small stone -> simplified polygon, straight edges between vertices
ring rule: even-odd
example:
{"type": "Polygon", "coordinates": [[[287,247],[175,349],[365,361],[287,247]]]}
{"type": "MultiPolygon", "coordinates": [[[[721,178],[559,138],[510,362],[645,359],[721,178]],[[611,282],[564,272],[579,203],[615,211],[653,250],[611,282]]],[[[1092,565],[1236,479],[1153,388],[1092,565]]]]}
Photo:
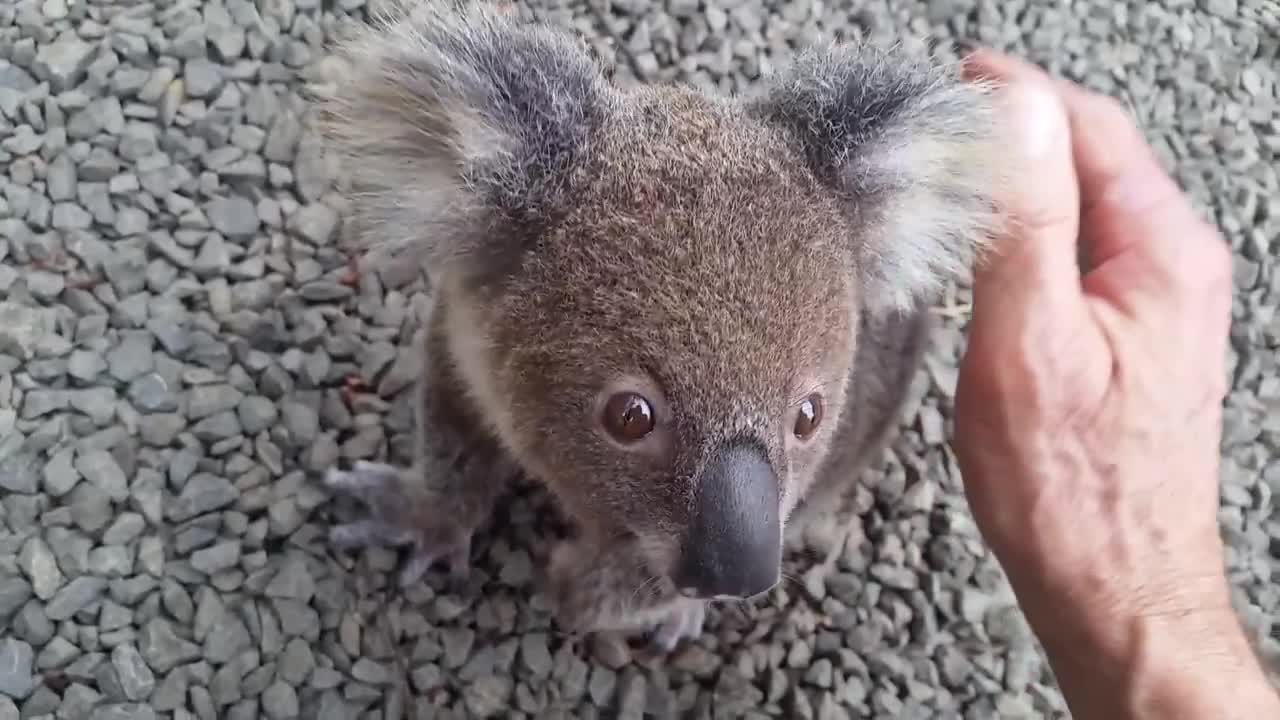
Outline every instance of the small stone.
{"type": "Polygon", "coordinates": [[[225,478],[201,473],[194,476],[184,485],[180,494],[169,505],[169,519],[174,522],[183,522],[200,515],[221,509],[235,502],[239,497],[239,491],[225,478]]]}
{"type": "Polygon", "coordinates": [[[352,676],[359,681],[375,685],[380,685],[387,684],[390,678],[390,674],[386,667],[367,658],[359,658],[352,667],[352,676]]]}
{"type": "Polygon", "coordinates": [[[233,240],[250,238],[258,231],[259,221],[254,204],[246,198],[238,195],[214,198],[205,208],[205,212],[215,230],[228,238],[233,240]]]}
{"type": "Polygon", "coordinates": [[[224,80],[222,68],[205,58],[197,58],[187,61],[184,67],[183,79],[187,96],[195,98],[206,98],[215,94],[222,86],[224,80]]]}
{"type": "Polygon", "coordinates": [[[130,333],[123,341],[108,352],[106,357],[109,373],[121,382],[130,382],[138,377],[151,371],[155,367],[150,338],[138,333],[130,333]]]}
{"type": "Polygon", "coordinates": [[[521,638],[520,649],[521,660],[525,668],[538,677],[547,676],[551,671],[553,660],[549,649],[547,636],[542,633],[528,633],[521,638]]]}
{"type": "Polygon", "coordinates": [[[127,545],[140,535],[147,525],[144,517],[137,513],[127,512],[119,515],[103,534],[102,540],[105,545],[127,545]]]}
{"type": "Polygon", "coordinates": [[[99,599],[107,587],[107,581],[103,578],[83,575],[73,579],[59,590],[46,605],[46,614],[51,620],[60,621],[69,619],[81,610],[95,602],[99,599]]]}
{"type": "Polygon", "coordinates": [[[72,377],[85,382],[93,381],[107,368],[107,364],[101,354],[84,350],[75,350],[68,359],[68,372],[72,377]]]}
{"type": "Polygon", "coordinates": [[[156,720],[156,711],[148,705],[133,703],[119,703],[110,705],[101,705],[94,709],[88,720],[156,720]]]}
{"type": "Polygon", "coordinates": [[[18,565],[30,581],[32,590],[38,599],[44,601],[51,600],[66,581],[57,564],[55,556],[44,539],[38,536],[32,536],[23,546],[18,558],[18,565]]]}
{"type": "Polygon", "coordinates": [[[111,661],[122,689],[127,699],[136,702],[141,702],[148,699],[155,687],[155,678],[143,657],[131,642],[116,646],[111,655],[111,661]]]}
{"type": "Polygon", "coordinates": [[[241,545],[239,541],[226,541],[192,553],[189,561],[192,567],[208,575],[213,575],[236,566],[241,558],[241,545]]]}
{"type": "Polygon", "coordinates": [[[299,293],[303,298],[311,302],[331,302],[348,298],[354,294],[352,288],[336,282],[320,280],[305,284],[300,288],[299,293]]]}
{"type": "Polygon", "coordinates": [[[52,43],[42,45],[36,54],[34,70],[37,77],[49,82],[54,92],[64,92],[79,83],[93,58],[95,47],[81,40],[74,31],[65,31],[52,43]]]}
{"type": "Polygon", "coordinates": [[[265,590],[266,595],[271,597],[287,598],[309,603],[316,590],[316,585],[303,559],[298,556],[292,556],[284,562],[280,570],[268,585],[265,590]]]}
{"type": "Polygon", "coordinates": [[[176,411],[178,407],[178,398],[171,390],[169,385],[165,378],[157,373],[152,372],[141,376],[132,381],[127,392],[128,399],[135,408],[144,413],[167,413],[176,411]]]}
{"type": "Polygon", "coordinates": [[[282,678],[287,682],[296,686],[301,686],[308,678],[316,665],[314,656],[308,643],[300,638],[293,638],[287,643],[278,663],[278,670],[282,678]]]}
{"type": "Polygon", "coordinates": [[[317,246],[326,246],[333,237],[338,227],[339,217],[336,211],[323,204],[315,203],[300,208],[290,219],[286,228],[299,237],[317,246]]]}
{"type": "Polygon", "coordinates": [[[93,225],[93,217],[91,213],[79,205],[71,202],[55,203],[52,211],[51,226],[55,229],[64,231],[87,230],[93,225]]]}
{"type": "Polygon", "coordinates": [[[36,685],[36,679],[33,674],[34,653],[32,648],[27,642],[11,638],[0,639],[0,695],[22,701],[28,697],[36,685]]]}
{"type": "Polygon", "coordinates": [[[463,698],[466,708],[472,715],[485,718],[497,716],[506,709],[513,690],[512,680],[494,674],[477,679],[463,690],[463,698]]]}
{"type": "Polygon", "coordinates": [[[245,651],[252,647],[253,640],[247,628],[241,619],[233,615],[227,614],[214,626],[205,639],[203,650],[204,657],[210,661],[219,664],[227,663],[245,651]]]}
{"type": "Polygon", "coordinates": [[[158,617],[148,622],[140,631],[138,646],[139,650],[153,671],[160,674],[165,674],[179,665],[195,661],[201,657],[201,648],[193,643],[178,636],[169,622],[158,617]]]}
{"type": "Polygon", "coordinates": [[[277,406],[270,399],[259,396],[249,396],[242,399],[237,408],[237,414],[242,427],[247,434],[255,435],[272,427],[278,418],[277,406]]]}
{"type": "Polygon", "coordinates": [[[275,681],[262,694],[262,707],[267,716],[275,720],[288,720],[297,717],[299,712],[299,703],[297,694],[291,686],[281,681],[275,681]]]}
{"type": "Polygon", "coordinates": [[[0,569],[0,622],[5,621],[27,603],[33,597],[33,589],[29,582],[20,576],[4,574],[0,569]]]}
{"type": "Polygon", "coordinates": [[[81,476],[93,484],[115,502],[122,502],[128,498],[128,484],[124,473],[110,453],[102,450],[92,450],[78,454],[75,461],[75,468],[81,476]]]}
{"type": "Polygon", "coordinates": [[[55,334],[56,318],[52,311],[20,305],[15,303],[0,301],[0,353],[11,354],[24,361],[33,359],[39,346],[46,342],[49,336],[55,334]]]}

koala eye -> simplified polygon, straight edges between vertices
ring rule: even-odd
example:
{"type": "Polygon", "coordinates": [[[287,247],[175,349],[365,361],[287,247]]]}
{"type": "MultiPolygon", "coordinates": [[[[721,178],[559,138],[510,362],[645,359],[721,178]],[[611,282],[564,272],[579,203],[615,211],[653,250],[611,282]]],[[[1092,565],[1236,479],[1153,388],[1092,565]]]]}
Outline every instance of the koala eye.
{"type": "Polygon", "coordinates": [[[808,397],[801,403],[794,427],[794,433],[800,440],[807,440],[817,429],[822,419],[823,413],[822,399],[817,393],[808,397]]]}
{"type": "Polygon", "coordinates": [[[603,421],[606,429],[617,441],[625,443],[635,442],[647,436],[655,428],[655,420],[651,404],[643,397],[633,392],[623,392],[613,395],[605,405],[603,421]]]}

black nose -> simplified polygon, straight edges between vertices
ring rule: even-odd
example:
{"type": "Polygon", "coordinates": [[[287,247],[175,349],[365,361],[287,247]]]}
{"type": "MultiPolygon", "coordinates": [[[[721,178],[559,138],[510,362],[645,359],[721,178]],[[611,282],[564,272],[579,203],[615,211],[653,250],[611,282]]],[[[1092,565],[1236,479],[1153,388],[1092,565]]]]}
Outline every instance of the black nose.
{"type": "Polygon", "coordinates": [[[777,583],[780,576],[781,554],[778,480],[762,448],[748,443],[725,446],[716,454],[698,479],[693,515],[681,562],[673,579],[682,592],[697,597],[750,597],[769,590],[777,583]]]}

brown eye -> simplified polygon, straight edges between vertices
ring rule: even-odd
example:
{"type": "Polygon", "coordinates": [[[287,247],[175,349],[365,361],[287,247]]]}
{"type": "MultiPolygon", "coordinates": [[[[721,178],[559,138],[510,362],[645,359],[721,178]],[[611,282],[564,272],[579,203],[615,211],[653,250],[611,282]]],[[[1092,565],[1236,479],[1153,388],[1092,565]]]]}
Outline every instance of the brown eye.
{"type": "Polygon", "coordinates": [[[636,393],[624,392],[612,396],[606,404],[603,421],[607,430],[617,441],[627,443],[637,441],[647,436],[655,428],[655,421],[651,405],[646,399],[636,393]]]}
{"type": "Polygon", "coordinates": [[[802,440],[808,439],[817,429],[822,419],[823,408],[821,397],[815,394],[808,397],[801,403],[794,427],[794,434],[802,440]]]}

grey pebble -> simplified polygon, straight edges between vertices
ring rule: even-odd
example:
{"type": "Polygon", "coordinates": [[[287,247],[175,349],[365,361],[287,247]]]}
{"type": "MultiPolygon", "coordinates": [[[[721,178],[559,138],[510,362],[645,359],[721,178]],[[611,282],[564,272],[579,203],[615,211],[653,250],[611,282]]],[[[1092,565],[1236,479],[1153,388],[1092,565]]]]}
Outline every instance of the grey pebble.
{"type": "Polygon", "coordinates": [[[155,678],[143,657],[132,643],[126,643],[117,646],[112,652],[111,661],[126,699],[133,702],[142,702],[148,699],[155,687],[155,678]]]}
{"type": "Polygon", "coordinates": [[[325,205],[317,203],[305,206],[298,210],[288,221],[287,228],[301,238],[317,246],[327,245],[333,237],[339,222],[339,217],[336,211],[325,205]]]}
{"type": "Polygon", "coordinates": [[[109,705],[101,705],[95,708],[88,720],[156,720],[156,712],[150,706],[138,703],[118,703],[109,705]]]}
{"type": "Polygon", "coordinates": [[[277,681],[269,686],[262,694],[262,707],[267,716],[273,720],[288,720],[299,716],[299,703],[297,694],[294,688],[283,682],[277,681]]]}
{"type": "Polygon", "coordinates": [[[16,700],[25,700],[36,686],[36,680],[33,673],[34,654],[32,647],[26,642],[11,637],[0,639],[0,694],[16,700]]]}
{"type": "Polygon", "coordinates": [[[168,413],[176,411],[179,407],[177,395],[172,391],[168,382],[164,377],[155,372],[151,372],[136,378],[130,383],[127,393],[128,399],[135,408],[144,413],[168,413]]]}
{"type": "Polygon", "coordinates": [[[29,360],[33,358],[38,348],[44,345],[49,337],[55,333],[56,319],[50,310],[30,307],[0,300],[0,353],[15,354],[19,360],[29,360]]]}
{"type": "Polygon", "coordinates": [[[211,629],[205,638],[202,651],[204,658],[216,664],[224,664],[229,662],[252,647],[252,638],[243,621],[233,615],[224,615],[211,629]]]}
{"type": "Polygon", "coordinates": [[[265,594],[270,597],[285,598],[306,602],[310,601],[316,591],[316,584],[304,560],[299,555],[291,555],[281,566],[278,572],[265,589],[265,594]]]}
{"type": "Polygon", "coordinates": [[[277,667],[282,679],[293,686],[301,686],[305,683],[316,666],[316,661],[309,644],[300,638],[292,638],[286,645],[279,659],[277,667]]]}
{"type": "Polygon", "coordinates": [[[36,657],[35,663],[37,670],[61,669],[82,653],[81,649],[62,636],[55,636],[44,646],[36,657]]]}
{"type": "Polygon", "coordinates": [[[513,690],[513,684],[509,678],[494,675],[490,675],[478,679],[467,686],[463,691],[463,695],[466,708],[473,716],[482,717],[494,717],[500,715],[506,707],[513,690]]]}
{"type": "Polygon", "coordinates": [[[201,647],[178,636],[169,622],[160,618],[154,618],[141,628],[138,638],[138,648],[148,665],[155,673],[164,674],[169,673],[175,666],[195,661],[201,657],[201,647]]]}
{"type": "Polygon", "coordinates": [[[214,63],[204,58],[196,58],[187,62],[184,66],[183,78],[187,95],[196,98],[207,98],[217,92],[221,87],[224,80],[224,71],[214,63]]]}
{"type": "Polygon", "coordinates": [[[34,593],[31,584],[24,578],[15,574],[9,575],[0,570],[0,621],[5,621],[20,609],[32,598],[34,593]]]}
{"type": "Polygon", "coordinates": [[[126,512],[119,515],[106,530],[103,534],[102,541],[109,545],[125,545],[131,542],[141,534],[146,527],[146,520],[142,515],[132,512],[126,512]]]}
{"type": "Polygon", "coordinates": [[[68,357],[68,373],[77,379],[86,382],[96,379],[101,373],[107,369],[107,363],[101,354],[86,350],[76,350],[68,357]]]}
{"type": "Polygon", "coordinates": [[[259,396],[247,396],[240,401],[237,407],[237,414],[242,428],[247,434],[255,435],[271,428],[279,417],[279,411],[276,404],[268,398],[259,396]]]}
{"type": "Polygon", "coordinates": [[[230,385],[217,384],[196,386],[186,392],[186,415],[191,420],[200,420],[235,409],[243,398],[243,394],[230,385]]]}
{"type": "Polygon", "coordinates": [[[50,619],[56,621],[62,621],[70,618],[81,610],[95,602],[100,598],[106,589],[108,584],[105,578],[84,575],[74,578],[58,590],[46,605],[45,612],[50,619]]]}
{"type": "Polygon", "coordinates": [[[208,575],[213,575],[236,566],[240,562],[241,552],[241,545],[239,541],[225,541],[192,553],[189,560],[192,567],[208,575]]]}
{"type": "Polygon", "coordinates": [[[74,467],[81,476],[100,490],[113,501],[122,502],[128,498],[128,482],[123,471],[110,453],[103,450],[90,450],[76,455],[74,467]]]}
{"type": "Polygon", "coordinates": [[[78,682],[70,684],[63,693],[63,699],[57,713],[60,718],[86,718],[90,716],[94,709],[102,703],[103,698],[100,692],[78,682]]]}
{"type": "Polygon", "coordinates": [[[154,360],[150,336],[134,332],[126,335],[120,343],[107,352],[106,359],[110,374],[121,382],[129,382],[154,369],[154,360]]]}
{"type": "Polygon", "coordinates": [[[38,536],[31,536],[23,546],[17,559],[18,565],[29,580],[31,589],[37,598],[44,601],[51,600],[66,581],[64,576],[57,564],[56,558],[44,539],[38,536]]]}
{"type": "Polygon", "coordinates": [[[258,230],[259,221],[256,209],[248,199],[238,195],[214,198],[205,208],[205,212],[215,230],[231,239],[242,239],[250,237],[258,230]]]}
{"type": "Polygon", "coordinates": [[[184,485],[178,496],[169,506],[168,516],[171,521],[182,522],[203,514],[221,509],[235,502],[239,497],[239,492],[227,479],[209,474],[201,473],[190,478],[184,485]]]}
{"type": "MultiPolygon", "coordinates": [[[[0,489],[16,494],[30,496],[35,494],[39,490],[40,472],[38,459],[34,453],[26,452],[13,452],[0,457],[0,489]]],[[[12,440],[21,442],[21,435],[16,433],[9,436],[12,440]]],[[[10,503],[16,502],[17,498],[12,497],[10,503]]]]}

